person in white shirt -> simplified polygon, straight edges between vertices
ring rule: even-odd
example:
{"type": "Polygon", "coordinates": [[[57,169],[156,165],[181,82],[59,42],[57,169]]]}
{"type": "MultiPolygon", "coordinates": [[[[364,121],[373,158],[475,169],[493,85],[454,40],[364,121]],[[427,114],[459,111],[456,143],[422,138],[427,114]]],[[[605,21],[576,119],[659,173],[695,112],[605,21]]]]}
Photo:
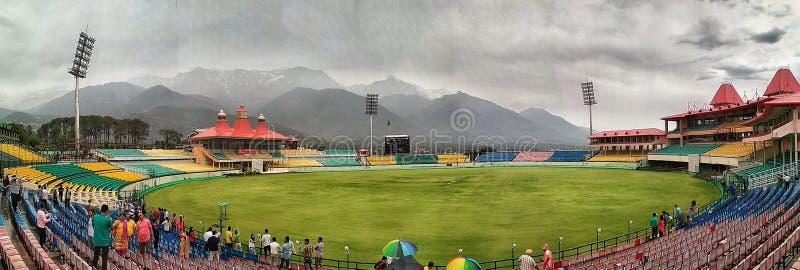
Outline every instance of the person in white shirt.
{"type": "Polygon", "coordinates": [[[266,227],[264,230],[264,234],[262,235],[260,240],[262,249],[262,253],[265,257],[270,255],[269,244],[270,246],[271,234],[270,236],[269,231],[266,227]]]}
{"type": "Polygon", "coordinates": [[[278,255],[280,251],[281,248],[279,243],[277,243],[277,241],[276,237],[272,237],[270,244],[269,242],[270,258],[270,264],[274,266],[279,264],[279,260],[278,255]]]}
{"type": "Polygon", "coordinates": [[[207,231],[207,232],[204,233],[203,236],[204,241],[207,242],[209,238],[213,236],[212,228],[210,226],[207,231]]]}
{"type": "Polygon", "coordinates": [[[89,209],[88,212],[89,221],[88,224],[88,232],[87,232],[89,239],[89,243],[93,243],[92,240],[94,236],[93,219],[94,213],[93,209],[89,209]]]}

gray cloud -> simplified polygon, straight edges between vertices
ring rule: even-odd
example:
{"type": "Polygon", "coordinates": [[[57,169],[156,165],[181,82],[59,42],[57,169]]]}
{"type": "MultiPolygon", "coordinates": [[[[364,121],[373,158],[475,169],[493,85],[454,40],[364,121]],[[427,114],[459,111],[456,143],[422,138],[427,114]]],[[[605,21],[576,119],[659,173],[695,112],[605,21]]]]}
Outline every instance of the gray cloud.
{"type": "Polygon", "coordinates": [[[792,14],[792,10],[790,5],[786,4],[780,6],[780,7],[776,9],[772,9],[771,5],[767,7],[761,6],[762,5],[756,6],[754,8],[757,12],[765,14],[776,18],[780,18],[793,15],[792,14]]]}
{"type": "Polygon", "coordinates": [[[786,33],[786,31],[775,27],[768,31],[760,33],[756,33],[751,35],[750,39],[756,42],[761,43],[773,44],[779,42],[786,33]]]}
{"type": "Polygon", "coordinates": [[[750,66],[730,64],[721,64],[712,66],[712,69],[715,70],[725,72],[727,79],[740,80],[766,80],[767,78],[761,75],[763,72],[773,70],[770,68],[756,67],[750,66]]]}
{"type": "Polygon", "coordinates": [[[709,51],[724,46],[734,45],[738,43],[735,39],[729,38],[723,31],[723,26],[719,20],[714,18],[700,19],[691,29],[691,30],[678,40],[677,44],[690,44],[709,51]]]}

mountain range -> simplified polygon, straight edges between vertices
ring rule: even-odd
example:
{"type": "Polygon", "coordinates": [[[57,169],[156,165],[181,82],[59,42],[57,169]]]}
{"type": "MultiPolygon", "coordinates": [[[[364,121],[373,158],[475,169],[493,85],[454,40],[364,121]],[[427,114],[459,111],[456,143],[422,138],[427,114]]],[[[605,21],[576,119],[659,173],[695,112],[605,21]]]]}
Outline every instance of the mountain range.
{"type": "MultiPolygon", "coordinates": [[[[322,71],[297,67],[269,71],[247,70],[231,70],[227,71],[199,68],[168,78],[149,76],[135,78],[127,82],[115,82],[81,88],[81,115],[108,115],[120,118],[133,117],[139,118],[151,124],[151,134],[155,139],[160,128],[174,128],[185,135],[193,129],[212,126],[217,112],[224,108],[231,118],[237,105],[245,105],[250,111],[249,118],[253,119],[260,113],[265,114],[269,125],[278,132],[303,138],[316,138],[323,141],[344,142],[361,146],[369,133],[369,117],[364,114],[364,94],[371,91],[380,95],[378,115],[373,118],[373,132],[376,137],[392,134],[407,134],[427,143],[456,144],[504,141],[508,148],[522,138],[542,144],[557,144],[578,145],[585,144],[589,129],[577,126],[540,108],[531,108],[518,113],[490,101],[475,97],[463,92],[447,90],[428,90],[392,76],[369,84],[344,87],[322,71]]],[[[73,101],[74,92],[69,92],[28,111],[34,116],[69,116],[74,114],[73,101]]],[[[0,110],[0,115],[11,113],[0,110]]]]}

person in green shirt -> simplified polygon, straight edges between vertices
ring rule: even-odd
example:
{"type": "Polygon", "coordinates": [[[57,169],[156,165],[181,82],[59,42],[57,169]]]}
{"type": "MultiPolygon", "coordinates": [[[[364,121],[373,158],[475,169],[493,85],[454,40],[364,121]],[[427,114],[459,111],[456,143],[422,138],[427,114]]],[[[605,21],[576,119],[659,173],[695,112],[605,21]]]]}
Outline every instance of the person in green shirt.
{"type": "Polygon", "coordinates": [[[658,221],[657,214],[654,212],[651,217],[649,221],[650,226],[652,231],[650,239],[654,239],[657,238],[658,234],[658,221]]]}
{"type": "Polygon", "coordinates": [[[99,269],[107,270],[107,262],[110,243],[110,236],[112,225],[112,221],[108,214],[109,205],[103,204],[101,207],[101,214],[95,214],[92,218],[92,223],[94,235],[92,239],[92,243],[94,251],[92,266],[96,266],[100,257],[102,257],[102,265],[99,269]]]}
{"type": "Polygon", "coordinates": [[[237,227],[237,229],[235,229],[233,235],[234,249],[237,251],[241,251],[242,249],[239,232],[237,227]]]}

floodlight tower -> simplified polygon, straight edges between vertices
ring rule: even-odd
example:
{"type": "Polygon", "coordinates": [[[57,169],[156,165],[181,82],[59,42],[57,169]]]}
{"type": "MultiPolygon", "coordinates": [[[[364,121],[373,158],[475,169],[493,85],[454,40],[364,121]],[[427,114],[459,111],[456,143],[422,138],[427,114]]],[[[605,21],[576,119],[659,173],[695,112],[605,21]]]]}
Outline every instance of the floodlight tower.
{"type": "Polygon", "coordinates": [[[75,152],[76,156],[80,150],[80,123],[79,116],[80,118],[79,103],[79,78],[86,78],[87,71],[95,39],[90,36],[85,32],[80,32],[72,67],[67,72],[75,77],[75,152]]]}
{"type": "Polygon", "coordinates": [[[366,107],[365,114],[369,115],[370,124],[369,147],[370,155],[374,154],[373,153],[373,115],[377,115],[378,105],[378,94],[367,94],[366,99],[366,107]]]}
{"type": "Polygon", "coordinates": [[[593,131],[592,126],[592,105],[597,104],[595,97],[594,87],[593,86],[593,82],[587,80],[587,81],[581,83],[582,93],[583,97],[584,105],[588,106],[589,110],[589,136],[591,136],[593,131]]]}

